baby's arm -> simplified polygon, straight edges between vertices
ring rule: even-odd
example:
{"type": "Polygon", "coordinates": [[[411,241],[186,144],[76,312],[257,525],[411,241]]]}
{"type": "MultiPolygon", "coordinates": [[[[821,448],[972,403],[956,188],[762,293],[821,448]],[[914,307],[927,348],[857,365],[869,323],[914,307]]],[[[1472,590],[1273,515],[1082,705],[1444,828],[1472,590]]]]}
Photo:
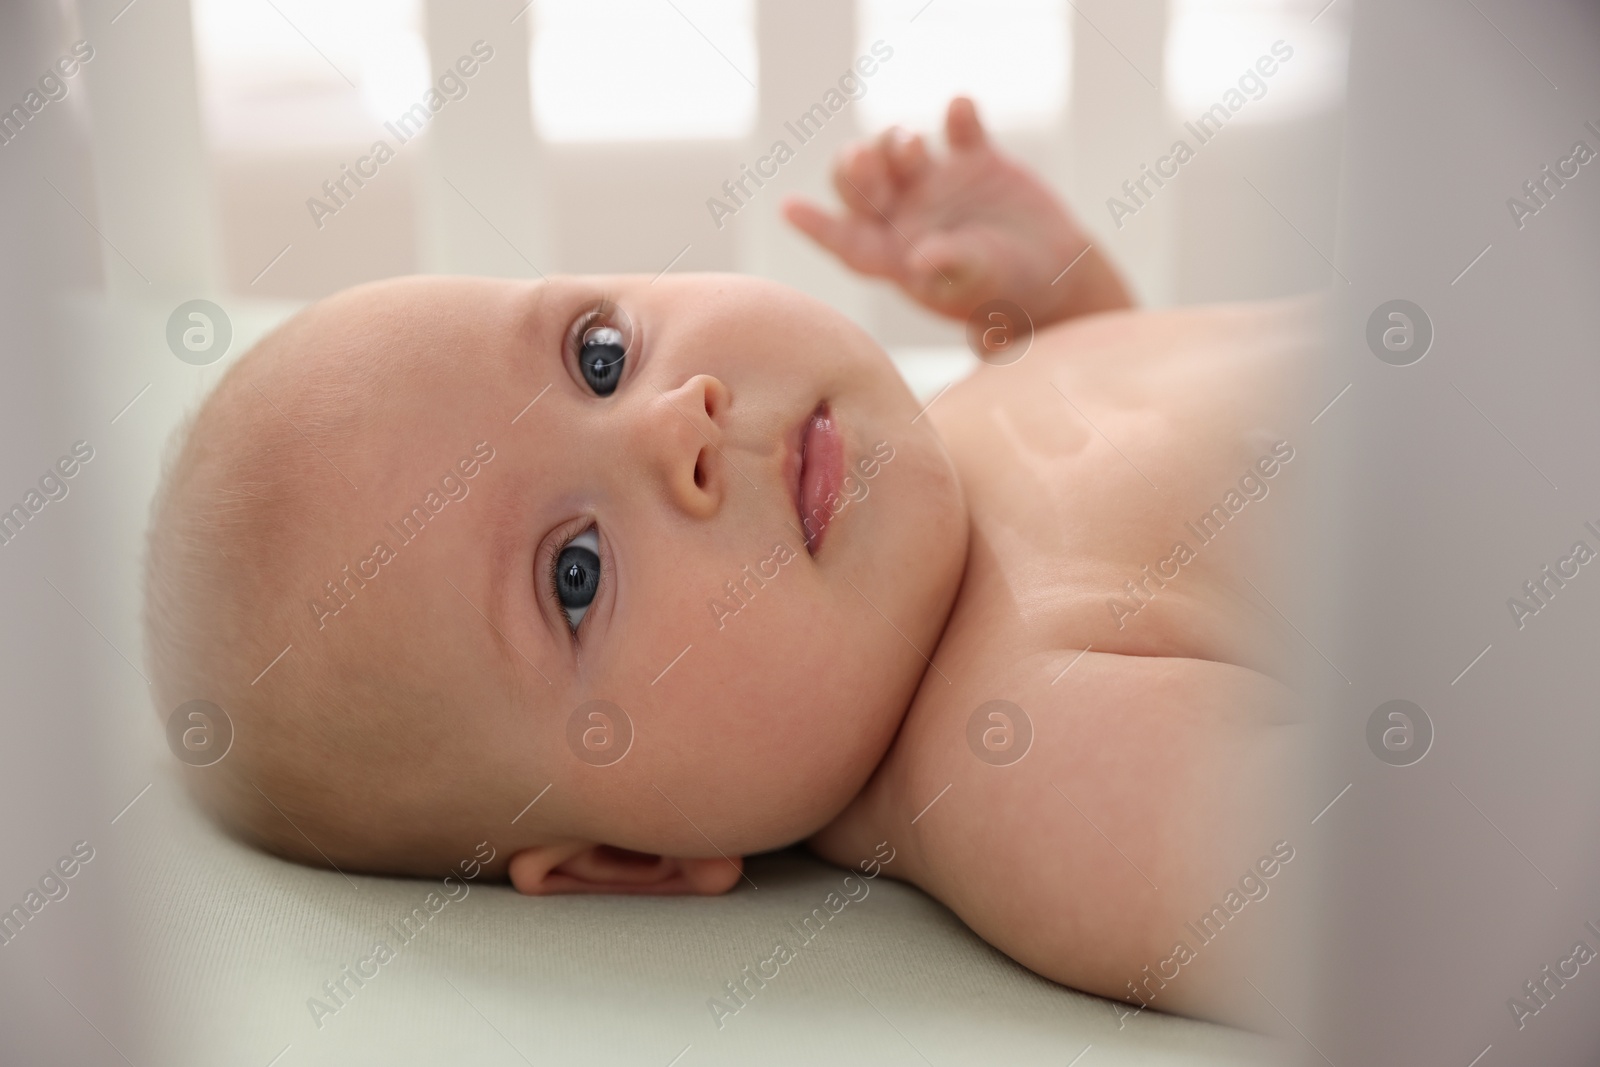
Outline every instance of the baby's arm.
{"type": "MultiPolygon", "coordinates": [[[[998,686],[967,683],[961,675],[913,709],[879,772],[849,811],[809,843],[831,862],[854,863],[886,839],[899,855],[887,873],[917,885],[949,907],[986,941],[1044,977],[1129,1004],[1245,1025],[1268,1026],[1271,1015],[1244,979],[1272,985],[1263,951],[1290,913],[1283,899],[1297,879],[1293,841],[1279,842],[1286,825],[1273,804],[1275,777],[1285,773],[1287,713],[1295,698],[1282,686],[1253,671],[1212,661],[1086,653],[1063,678],[1060,674],[1080,652],[1035,655],[1009,674],[1036,681],[998,686]],[[974,709],[999,697],[1025,708],[1033,730],[1031,748],[1010,766],[984,762],[971,749],[968,723],[974,709]]],[[[985,720],[990,728],[1020,730],[1021,723],[985,720]]],[[[989,677],[975,663],[970,678],[989,677]]]]}
{"type": "Polygon", "coordinates": [[[892,127],[874,140],[848,146],[836,162],[833,181],[846,210],[838,216],[803,198],[789,197],[783,206],[787,219],[858,272],[893,280],[911,298],[940,314],[964,320],[983,302],[1001,297],[1025,307],[1038,328],[1081,314],[1130,306],[1131,301],[1120,275],[1090,242],[1062,203],[1036,175],[998,151],[986,135],[971,100],[957,96],[949,105],[946,121],[949,154],[933,158],[920,135],[892,127]]]}

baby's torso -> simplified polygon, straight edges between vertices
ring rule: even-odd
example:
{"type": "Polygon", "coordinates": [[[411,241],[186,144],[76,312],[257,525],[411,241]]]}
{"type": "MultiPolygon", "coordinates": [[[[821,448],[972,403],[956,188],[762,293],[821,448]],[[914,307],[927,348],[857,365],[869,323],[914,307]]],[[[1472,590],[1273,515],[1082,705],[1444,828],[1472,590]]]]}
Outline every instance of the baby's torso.
{"type": "MultiPolygon", "coordinates": [[[[1306,651],[1274,603],[1293,612],[1290,577],[1308,564],[1295,558],[1298,484],[1309,482],[1301,435],[1311,429],[1294,384],[1310,365],[1318,334],[1311,305],[1299,304],[1102,315],[1042,333],[1021,362],[986,368],[944,394],[930,410],[960,474],[972,523],[969,558],[956,604],[893,746],[866,790],[810,843],[824,857],[850,865],[885,840],[904,852],[891,876],[910,880],[943,901],[992,944],[1047,977],[1109,996],[1129,996],[1124,984],[1166,957],[1219,890],[1272,846],[1271,801],[1297,763],[1283,725],[1302,716],[1284,679],[1306,651]]],[[[1271,924],[1253,919],[1227,949],[1213,949],[1157,1002],[1164,1008],[1216,1016],[1222,991],[1249,988],[1216,976],[1250,961],[1251,938],[1270,936],[1271,924]]]]}
{"type": "Polygon", "coordinates": [[[1274,606],[1297,519],[1288,499],[1305,466],[1299,450],[1311,415],[1301,411],[1296,380],[1306,371],[1317,336],[1312,304],[1292,303],[1107,314],[1041,332],[1024,358],[1006,367],[985,367],[951,389],[929,410],[960,473],[973,524],[968,566],[939,654],[985,664],[993,671],[1034,652],[1063,649],[1214,660],[1280,677],[1290,632],[1274,606]]]}

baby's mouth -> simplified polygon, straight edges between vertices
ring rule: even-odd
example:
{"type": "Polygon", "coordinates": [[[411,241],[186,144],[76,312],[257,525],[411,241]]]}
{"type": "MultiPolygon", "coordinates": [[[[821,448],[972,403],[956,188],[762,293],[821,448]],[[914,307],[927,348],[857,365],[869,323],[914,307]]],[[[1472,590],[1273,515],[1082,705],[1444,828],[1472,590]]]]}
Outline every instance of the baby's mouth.
{"type": "Polygon", "coordinates": [[[797,470],[794,490],[796,504],[808,553],[816,557],[833,514],[831,503],[836,500],[842,483],[843,449],[842,436],[827,404],[823,401],[800,428],[797,470]]]}

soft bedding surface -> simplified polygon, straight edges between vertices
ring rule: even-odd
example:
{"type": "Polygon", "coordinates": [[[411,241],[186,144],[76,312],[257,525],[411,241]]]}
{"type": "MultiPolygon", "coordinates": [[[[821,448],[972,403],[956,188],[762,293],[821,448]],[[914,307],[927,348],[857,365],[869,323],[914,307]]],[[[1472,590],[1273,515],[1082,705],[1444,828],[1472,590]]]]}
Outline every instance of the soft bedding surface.
{"type": "Polygon", "coordinates": [[[123,819],[131,836],[124,856],[136,972],[155,1061],[168,1064],[379,1065],[446,1062],[674,1065],[828,1063],[937,1064],[1234,1064],[1271,1058],[1265,1040],[1210,1024],[1151,1013],[1121,1022],[1109,1002],[1048,983],[993,950],[922,892],[884,877],[865,881],[795,849],[750,860],[748,880],[721,898],[522,897],[504,885],[349,876],[292,865],[235,843],[206,822],[163,763],[147,796],[123,819]],[[738,1000],[727,987],[744,983],[738,1000]]]}

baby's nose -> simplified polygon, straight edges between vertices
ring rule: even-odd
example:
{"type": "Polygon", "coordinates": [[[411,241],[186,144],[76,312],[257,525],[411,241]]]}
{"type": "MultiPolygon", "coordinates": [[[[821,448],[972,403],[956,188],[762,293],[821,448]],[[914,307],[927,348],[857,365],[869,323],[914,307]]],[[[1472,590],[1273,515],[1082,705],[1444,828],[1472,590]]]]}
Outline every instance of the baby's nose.
{"type": "Polygon", "coordinates": [[[715,376],[694,375],[678,387],[665,392],[653,386],[658,395],[647,399],[644,417],[640,419],[637,446],[673,505],[694,517],[711,517],[721,505],[726,485],[726,460],[720,451],[730,392],[715,376]]]}

